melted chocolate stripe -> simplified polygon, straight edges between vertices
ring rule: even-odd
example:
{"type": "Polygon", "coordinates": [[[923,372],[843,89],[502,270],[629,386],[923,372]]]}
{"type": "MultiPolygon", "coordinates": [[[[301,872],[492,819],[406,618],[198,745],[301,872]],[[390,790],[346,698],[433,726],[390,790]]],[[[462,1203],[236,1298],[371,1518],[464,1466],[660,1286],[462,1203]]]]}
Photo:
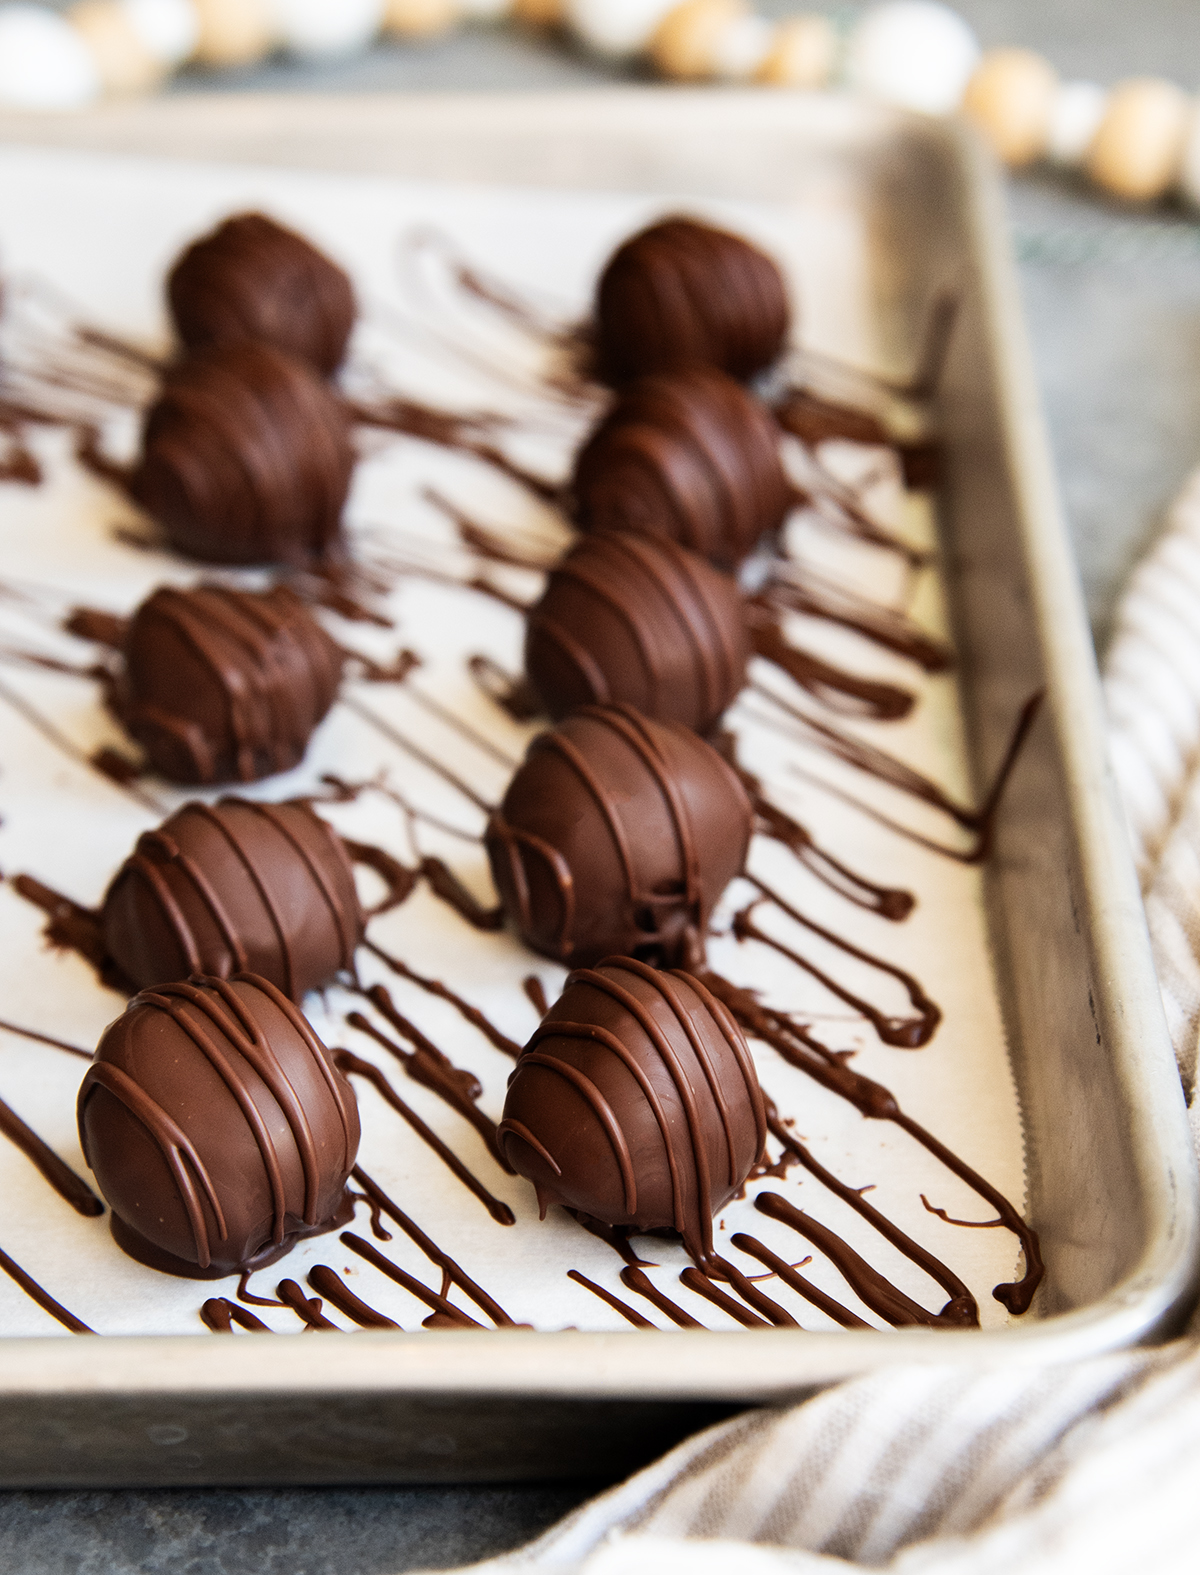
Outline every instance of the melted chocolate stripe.
{"type": "Polygon", "coordinates": [[[628,1265],[621,1272],[621,1280],[630,1289],[649,1300],[679,1326],[686,1328],[705,1328],[703,1324],[681,1308],[654,1285],[641,1269],[628,1265]]]}
{"type": "Polygon", "coordinates": [[[950,670],[954,662],[953,652],[947,644],[915,625],[901,612],[866,600],[839,586],[806,573],[796,579],[775,577],[755,601],[773,609],[785,609],[837,624],[913,662],[929,674],[950,670]]]}
{"type": "Polygon", "coordinates": [[[356,698],[342,694],[340,703],[407,754],[438,776],[486,814],[494,808],[470,786],[427,752],[407,738],[395,727],[356,698]]]}
{"type": "Polygon", "coordinates": [[[829,1296],[755,1238],[745,1233],[736,1233],[731,1237],[732,1244],[740,1250],[755,1258],[804,1298],[843,1327],[856,1328],[872,1328],[870,1324],[829,1296]]]}
{"type": "Polygon", "coordinates": [[[308,1330],[321,1330],[341,1332],[338,1326],[323,1315],[321,1298],[307,1298],[302,1288],[297,1282],[291,1279],[284,1279],[277,1288],[279,1297],[282,1304],[290,1307],[305,1324],[308,1330]]]}
{"type": "Polygon", "coordinates": [[[345,1074],[365,1077],[384,1099],[437,1155],[452,1172],[484,1205],[498,1224],[514,1225],[515,1217],[508,1205],[490,1193],[437,1135],[397,1093],[379,1069],[345,1049],[334,1052],[337,1065],[345,1074]]]}
{"type": "Polygon", "coordinates": [[[250,1332],[272,1332],[268,1325],[247,1309],[226,1298],[210,1298],[203,1303],[199,1316],[212,1333],[232,1333],[235,1323],[250,1332]]]}
{"type": "Polygon", "coordinates": [[[42,1032],[26,1028],[0,1018],[0,1030],[39,1043],[61,1050],[78,1057],[91,1061],[92,1053],[42,1032]]]}
{"type": "Polygon", "coordinates": [[[537,975],[531,974],[526,976],[522,983],[523,990],[540,1018],[545,1016],[549,1008],[543,985],[537,975]]]}
{"type": "Polygon", "coordinates": [[[689,1266],[679,1275],[680,1283],[707,1300],[745,1327],[770,1328],[770,1323],[742,1306],[730,1296],[721,1290],[704,1274],[693,1266],[689,1266]]]}
{"type": "Polygon", "coordinates": [[[568,1278],[583,1286],[610,1306],[635,1327],[651,1329],[658,1329],[656,1325],[618,1297],[586,1277],[580,1271],[572,1269],[566,1272],[568,1278]]]}
{"type": "Polygon", "coordinates": [[[34,1302],[66,1328],[77,1334],[95,1334],[93,1330],[57,1301],[14,1260],[0,1248],[0,1270],[9,1276],[34,1302]]]}
{"type": "MultiPolygon", "coordinates": [[[[401,960],[369,940],[364,943],[369,951],[379,958],[395,973],[429,993],[452,1004],[460,1015],[480,1031],[494,1047],[515,1059],[520,1053],[522,1047],[506,1036],[477,1008],[468,1003],[442,982],[420,975],[401,960]]],[[[547,1008],[542,1007],[542,1016],[547,1008]]]]}
{"type": "Polygon", "coordinates": [[[480,1328],[484,1327],[440,1294],[431,1290],[356,1234],[348,1231],[340,1234],[339,1240],[350,1250],[408,1291],[415,1297],[458,1327],[480,1328]]]}
{"type": "Polygon", "coordinates": [[[926,994],[916,977],[904,969],[858,947],[803,915],[757,877],[747,874],[746,879],[760,891],[764,897],[794,921],[854,958],[896,979],[905,989],[918,1015],[914,1019],[889,1017],[831,979],[813,964],[761,930],[750,917],[754,903],[738,913],[732,922],[738,940],[753,939],[771,947],[817,978],[838,996],[859,1011],[872,1023],[883,1042],[896,1047],[914,1049],[929,1043],[942,1019],[941,1010],[926,994]]]}
{"type": "Polygon", "coordinates": [[[781,1327],[799,1327],[796,1319],[765,1293],[737,1268],[722,1257],[717,1257],[714,1262],[721,1275],[746,1302],[764,1316],[768,1323],[781,1327]]]}
{"type": "Polygon", "coordinates": [[[513,1321],[498,1303],[463,1270],[459,1264],[425,1234],[373,1180],[357,1165],[352,1173],[371,1201],[399,1226],[430,1260],[440,1268],[447,1279],[456,1285],[499,1326],[514,1326],[513,1321]]]}
{"type": "Polygon", "coordinates": [[[755,653],[785,673],[796,683],[835,712],[882,721],[900,720],[909,715],[915,703],[913,692],[892,685],[864,678],[844,670],[789,641],[776,617],[756,610],[757,603],[748,603],[748,622],[752,646],[755,653]]]}
{"type": "Polygon", "coordinates": [[[588,1232],[611,1247],[626,1264],[635,1267],[656,1267],[653,1262],[639,1258],[630,1246],[630,1237],[637,1232],[633,1227],[611,1226],[578,1210],[567,1208],[567,1212],[588,1232]]]}
{"type": "Polygon", "coordinates": [[[87,1185],[4,1101],[0,1098],[0,1132],[25,1154],[55,1191],[81,1215],[93,1217],[103,1214],[104,1204],[87,1185]]]}
{"type": "Polygon", "coordinates": [[[316,1265],[309,1272],[307,1277],[309,1285],[356,1323],[365,1328],[398,1330],[402,1327],[364,1302],[348,1288],[334,1270],[326,1265],[316,1265]]]}

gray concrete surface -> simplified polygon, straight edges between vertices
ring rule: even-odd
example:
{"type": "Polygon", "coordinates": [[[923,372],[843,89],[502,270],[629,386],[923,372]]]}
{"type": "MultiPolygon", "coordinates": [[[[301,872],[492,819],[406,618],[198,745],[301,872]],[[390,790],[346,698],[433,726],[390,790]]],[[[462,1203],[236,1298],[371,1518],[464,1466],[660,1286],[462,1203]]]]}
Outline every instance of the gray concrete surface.
{"type": "MultiPolygon", "coordinates": [[[[1097,638],[1103,645],[1120,583],[1155,530],[1166,504],[1200,454],[1200,226],[1193,216],[1167,208],[1150,215],[1124,211],[1070,180],[1036,174],[1013,183],[1012,212],[1026,306],[1055,454],[1097,638]]],[[[433,1564],[453,1565],[519,1544],[574,1506],[589,1490],[577,1485],[520,1488],[0,1493],[0,1568],[8,1575],[134,1575],[333,1575],[376,1575],[433,1564]]],[[[985,43],[1024,43],[1043,49],[1063,71],[1106,81],[1158,71],[1193,89],[1200,60],[1200,5],[1193,0],[959,0],[985,43]]],[[[223,88],[401,89],[603,86],[612,74],[549,41],[481,29],[416,50],[386,48],[339,66],[303,69],[276,63],[222,82],[223,88]]],[[[211,91],[215,83],[198,73],[179,79],[175,92],[211,91]]],[[[780,14],[801,7],[790,0],[764,0],[763,8],[780,14]]]]}

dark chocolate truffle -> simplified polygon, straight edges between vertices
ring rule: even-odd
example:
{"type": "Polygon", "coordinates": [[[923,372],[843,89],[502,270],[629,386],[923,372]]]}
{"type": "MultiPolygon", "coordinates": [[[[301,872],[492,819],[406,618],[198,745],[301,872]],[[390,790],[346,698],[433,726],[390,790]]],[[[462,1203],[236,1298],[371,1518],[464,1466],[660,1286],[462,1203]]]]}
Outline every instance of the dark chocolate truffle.
{"type": "Polygon", "coordinates": [[[337,834],[302,800],[274,805],[227,798],[214,805],[188,803],[152,831],[144,833],[112,881],[103,903],[102,920],[107,951],[130,982],[140,988],[200,973],[224,979],[246,971],[265,978],[297,1003],[307,991],[326,985],[339,971],[351,969],[365,926],[346,849],[337,834]]]}
{"type": "Polygon", "coordinates": [[[606,264],[598,285],[595,328],[598,369],[603,379],[617,384],[644,373],[713,366],[744,379],[772,364],[784,350],[791,315],[785,284],[778,266],[769,256],[739,236],[683,216],[663,220],[625,241],[606,264]]]}
{"type": "Polygon", "coordinates": [[[339,545],[341,512],[348,492],[354,461],[348,419],[340,402],[308,365],[266,344],[246,341],[199,352],[167,372],[160,395],[145,417],[141,457],[129,484],[133,496],[165,530],[172,546],[185,555],[218,563],[307,563],[327,557],[339,545]]]}
{"type": "Polygon", "coordinates": [[[524,661],[528,678],[552,717],[558,719],[577,706],[592,703],[629,703],[654,720],[679,722],[698,731],[708,731],[743,685],[749,646],[741,598],[736,583],[675,542],[622,532],[585,536],[553,569],[543,596],[528,614],[524,661]]]}
{"type": "Polygon", "coordinates": [[[282,1256],[297,1239],[334,1228],[350,1217],[345,1185],[358,1153],[359,1119],[353,1090],[297,1008],[268,981],[244,974],[228,982],[200,977],[141,993],[105,1031],[79,1091],[78,1114],[82,1150],[112,1211],[112,1234],[123,1249],[148,1266],[188,1277],[214,1278],[267,1265],[282,1256]]]}
{"type": "Polygon", "coordinates": [[[343,654],[291,590],[280,586],[262,594],[202,585],[189,591],[161,587],[131,617],[124,643],[124,670],[114,689],[114,708],[126,728],[144,747],[154,767],[171,780],[191,784],[249,781],[292,768],[301,760],[310,735],[336,698],[343,654]]]}
{"type": "Polygon", "coordinates": [[[688,373],[647,376],[624,389],[577,456],[572,483],[579,521],[584,530],[623,530],[672,539],[723,567],[734,566],[749,554],[764,535],[780,528],[792,501],[792,490],[782,465],[779,430],[768,409],[726,374],[709,368],[688,373]]]}
{"type": "Polygon", "coordinates": [[[632,955],[660,966],[689,965],[701,957],[709,918],[727,883],[743,869],[751,829],[752,809],[737,775],[713,748],[681,724],[652,722],[628,706],[584,707],[533,741],[487,829],[486,844],[493,875],[506,911],[531,948],[568,965],[589,965],[610,954],[632,955]]]}
{"type": "Polygon", "coordinates": [[[683,972],[659,972],[630,958],[612,957],[594,969],[571,973],[561,996],[520,1055],[510,1081],[499,1136],[507,1160],[535,1185],[542,1213],[554,1201],[612,1226],[678,1230],[692,1256],[702,1263],[712,1255],[711,1217],[736,1193],[762,1152],[766,1129],[764,1103],[746,1041],[727,1009],[694,978],[683,972]]]}
{"type": "Polygon", "coordinates": [[[180,338],[189,351],[254,339],[265,342],[309,363],[327,377],[341,364],[356,314],[354,294],[347,274],[300,235],[260,213],[235,214],[189,246],[178,258],[167,277],[167,299],[180,338]]]}

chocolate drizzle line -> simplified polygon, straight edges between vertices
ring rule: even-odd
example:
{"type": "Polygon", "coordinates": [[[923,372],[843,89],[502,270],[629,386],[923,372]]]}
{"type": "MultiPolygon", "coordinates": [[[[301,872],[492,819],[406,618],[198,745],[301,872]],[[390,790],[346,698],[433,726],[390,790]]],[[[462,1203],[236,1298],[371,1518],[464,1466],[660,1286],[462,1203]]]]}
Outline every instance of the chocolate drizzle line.
{"type": "MultiPolygon", "coordinates": [[[[995,1286],[992,1295],[1016,1315],[1027,1310],[1044,1272],[1037,1235],[997,1189],[903,1111],[889,1089],[848,1067],[839,1057],[777,1013],[764,1009],[753,994],[707,969],[699,976],[708,989],[721,1000],[749,1033],[775,1048],[786,1061],[859,1109],[865,1117],[891,1121],[903,1129],[994,1208],[1020,1242],[1025,1254],[1025,1273],[1019,1282],[995,1286]]],[[[790,1144],[796,1143],[785,1128],[771,1127],[774,1134],[790,1144]]],[[[862,1200],[861,1213],[871,1207],[862,1200]]]]}
{"type": "Polygon", "coordinates": [[[6,1274],[40,1307],[70,1331],[80,1334],[95,1334],[93,1330],[57,1301],[14,1260],[0,1248],[0,1270],[6,1274]]]}
{"type": "Polygon", "coordinates": [[[6,1020],[0,1019],[0,1030],[61,1050],[91,1062],[92,1053],[39,1031],[32,1030],[12,1023],[6,1020]]]}
{"type": "MultiPolygon", "coordinates": [[[[505,1035],[477,1008],[473,1006],[440,981],[420,975],[398,958],[368,940],[363,944],[395,973],[430,994],[451,1004],[463,1018],[479,1030],[495,1048],[516,1059],[522,1047],[505,1035]]],[[[544,1015],[547,1008],[543,1005],[540,1015],[544,1015]]]]}
{"type": "Polygon", "coordinates": [[[636,1327],[657,1330],[658,1326],[619,1298],[585,1276],[579,1270],[567,1270],[567,1277],[586,1288],[616,1311],[630,1323],[636,1327]]]}
{"type": "Polygon", "coordinates": [[[391,724],[355,698],[343,694],[341,701],[343,705],[403,751],[441,778],[486,814],[491,813],[493,807],[468,784],[419,746],[415,744],[391,724]]]}
{"type": "Polygon", "coordinates": [[[690,1266],[679,1275],[680,1283],[709,1301],[745,1327],[770,1327],[770,1323],[741,1305],[715,1285],[710,1279],[694,1266],[690,1266]]]}
{"type": "Polygon", "coordinates": [[[868,1328],[872,1326],[814,1285],[804,1276],[755,1238],[745,1233],[735,1233],[731,1239],[733,1245],[759,1261],[782,1281],[841,1326],[851,1328],[868,1328]]]}
{"type": "Polygon", "coordinates": [[[516,1326],[502,1307],[467,1274],[457,1262],[433,1242],[361,1168],[356,1166],[352,1174],[361,1186],[369,1199],[398,1225],[431,1261],[441,1268],[445,1282],[454,1284],[499,1326],[516,1326]]]}
{"type": "Polygon", "coordinates": [[[467,664],[469,673],[482,693],[516,722],[525,723],[541,713],[541,703],[524,676],[516,676],[507,672],[491,657],[480,654],[470,656],[467,664]]]}
{"type": "Polygon", "coordinates": [[[334,1270],[326,1265],[316,1265],[308,1272],[307,1279],[311,1287],[356,1323],[365,1328],[398,1330],[402,1327],[364,1302],[348,1288],[334,1270]]]}
{"type": "Polygon", "coordinates": [[[752,903],[734,916],[733,931],[739,941],[755,940],[770,947],[790,960],[869,1020],[884,1043],[898,1048],[917,1049],[929,1043],[942,1019],[941,1010],[926,994],[916,977],[902,968],[856,946],[803,915],[757,877],[748,874],[744,877],[762,893],[763,898],[772,903],[794,921],[845,953],[894,978],[903,985],[918,1015],[914,1018],[900,1018],[888,1016],[837,982],[814,964],[759,928],[750,917],[757,903],[752,903]]]}
{"type": "Polygon", "coordinates": [[[567,1212],[589,1233],[610,1246],[626,1264],[635,1267],[656,1267],[654,1263],[637,1256],[630,1244],[631,1237],[638,1233],[634,1227],[622,1226],[611,1226],[578,1210],[567,1208],[567,1212]]]}
{"type": "Polygon", "coordinates": [[[370,1081],[381,1096],[437,1155],[459,1180],[480,1200],[496,1222],[503,1225],[515,1224],[515,1217],[507,1204],[492,1195],[410,1106],[400,1096],[377,1067],[347,1050],[341,1049],[334,1053],[338,1068],[348,1075],[357,1075],[370,1081]]]}
{"type": "Polygon", "coordinates": [[[753,1281],[723,1257],[716,1257],[714,1263],[721,1277],[728,1281],[743,1299],[765,1317],[768,1323],[782,1327],[799,1327],[795,1319],[783,1308],[759,1289],[753,1281]]]}
{"type": "Polygon", "coordinates": [[[337,1325],[323,1315],[322,1308],[323,1304],[320,1298],[312,1298],[306,1297],[302,1288],[297,1282],[291,1279],[285,1279],[276,1287],[281,1304],[290,1307],[305,1324],[307,1330],[323,1330],[341,1332],[337,1325]]]}
{"type": "Polygon", "coordinates": [[[557,501],[562,491],[561,485],[534,474],[509,458],[493,440],[497,428],[507,424],[503,418],[487,412],[458,414],[433,408],[394,394],[376,403],[353,401],[346,406],[351,419],[360,425],[388,430],[475,457],[511,478],[535,496],[546,501],[557,501]]]}
{"type": "Polygon", "coordinates": [[[409,1076],[436,1094],[475,1128],[496,1160],[508,1173],[513,1174],[498,1146],[495,1124],[478,1107],[476,1102],[482,1093],[482,1086],[474,1074],[459,1068],[394,1006],[384,985],[376,985],[363,993],[385,1019],[415,1047],[413,1052],[406,1051],[378,1029],[362,1013],[352,1012],[347,1017],[348,1025],[367,1034],[401,1062],[409,1076]]]}
{"type": "Polygon", "coordinates": [[[686,1328],[702,1328],[707,1327],[686,1312],[656,1287],[640,1268],[628,1266],[621,1271],[620,1279],[628,1288],[651,1302],[678,1326],[686,1328]]]}
{"type": "Polygon", "coordinates": [[[522,987],[527,997],[540,1018],[545,1016],[549,1008],[543,985],[537,975],[531,974],[526,976],[522,982],[522,987]]]}
{"type": "Polygon", "coordinates": [[[900,720],[911,712],[916,698],[910,691],[851,674],[788,641],[776,615],[764,606],[759,598],[745,603],[747,624],[754,652],[784,672],[828,708],[836,713],[882,721],[900,720]]]}
{"type": "MultiPolygon", "coordinates": [[[[346,1247],[429,1306],[437,1316],[437,1326],[444,1326],[482,1328],[481,1324],[452,1304],[442,1295],[431,1290],[354,1233],[341,1232],[339,1239],[346,1247]]],[[[426,1320],[426,1325],[432,1325],[434,1320],[426,1320]]]]}
{"type": "Polygon", "coordinates": [[[271,1333],[270,1327],[246,1308],[226,1298],[210,1298],[204,1302],[200,1310],[200,1318],[212,1333],[232,1333],[234,1323],[252,1333],[262,1332],[271,1333]]]}
{"type": "Polygon", "coordinates": [[[124,993],[131,993],[128,982],[121,977],[108,955],[99,911],[82,906],[25,873],[10,877],[9,883],[18,894],[49,916],[43,933],[52,946],[73,952],[93,967],[101,983],[124,993]]]}
{"type": "Polygon", "coordinates": [[[53,1189],[82,1216],[94,1217],[104,1213],[104,1204],[87,1185],[11,1108],[4,1100],[0,1098],[0,1132],[22,1151],[53,1189]]]}
{"type": "Polygon", "coordinates": [[[766,589],[750,600],[770,610],[789,610],[837,624],[911,661],[929,673],[943,673],[953,667],[955,656],[948,645],[916,626],[901,612],[870,602],[831,582],[817,577],[808,571],[784,578],[785,566],[778,566],[766,589]]]}

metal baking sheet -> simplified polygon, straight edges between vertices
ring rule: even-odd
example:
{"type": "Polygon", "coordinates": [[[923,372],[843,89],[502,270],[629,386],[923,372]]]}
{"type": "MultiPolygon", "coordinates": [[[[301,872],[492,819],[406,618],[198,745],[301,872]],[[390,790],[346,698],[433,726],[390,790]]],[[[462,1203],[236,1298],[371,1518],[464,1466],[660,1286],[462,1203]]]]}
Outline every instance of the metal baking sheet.
{"type": "MultiPolygon", "coordinates": [[[[319,1369],[305,1340],[123,1336],[99,1343],[29,1339],[0,1341],[0,1387],[9,1421],[0,1476],[14,1482],[462,1479],[612,1470],[724,1405],[780,1398],[885,1360],[1084,1352],[1146,1336],[1167,1325],[1188,1294],[1195,1240],[1195,1200],[1184,1125],[1131,875],[1104,782],[1090,648],[1054,507],[989,180],[959,135],[836,102],[650,94],[601,99],[423,102],[419,148],[401,106],[349,105],[320,161],[378,167],[383,146],[399,174],[784,204],[801,226],[806,212],[849,212],[860,227],[876,357],[900,369],[911,362],[934,287],[952,282],[964,302],[942,399],[950,462],[942,525],[975,785],[989,779],[1020,699],[1044,683],[1051,697],[1012,785],[987,879],[986,912],[1026,1133],[1030,1215],[1043,1234],[1050,1274],[1032,1321],[988,1334],[481,1334],[361,1335],[323,1342],[319,1369]],[[555,127],[552,168],[543,152],[555,127]]],[[[100,139],[124,135],[119,117],[99,126],[100,139]]],[[[270,148],[244,141],[242,157],[270,157],[270,148]]]]}

